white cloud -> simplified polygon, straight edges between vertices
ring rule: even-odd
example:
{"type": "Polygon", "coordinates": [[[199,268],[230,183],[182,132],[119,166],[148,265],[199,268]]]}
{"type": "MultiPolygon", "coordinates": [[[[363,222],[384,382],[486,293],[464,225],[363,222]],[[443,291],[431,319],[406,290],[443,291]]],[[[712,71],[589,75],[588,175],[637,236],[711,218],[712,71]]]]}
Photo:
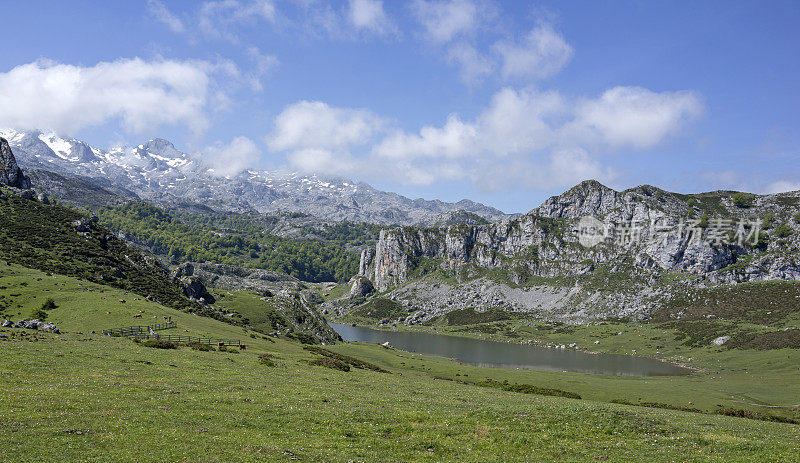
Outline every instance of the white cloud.
{"type": "Polygon", "coordinates": [[[185,26],[181,19],[168,10],[162,2],[158,0],[147,0],[147,8],[149,13],[157,20],[163,23],[172,31],[176,33],[182,33],[186,32],[185,26]]]}
{"type": "Polygon", "coordinates": [[[490,160],[482,160],[472,169],[470,177],[473,183],[483,190],[490,191],[516,190],[523,189],[546,190],[561,188],[574,185],[586,179],[594,179],[607,184],[615,181],[617,174],[612,168],[602,166],[599,160],[592,158],[586,150],[580,148],[556,150],[549,153],[536,153],[527,157],[513,157],[504,162],[498,162],[490,160]]]}
{"type": "Polygon", "coordinates": [[[335,108],[321,102],[300,101],[287,107],[277,116],[273,133],[267,138],[267,142],[272,150],[281,151],[292,151],[310,148],[333,149],[343,149],[367,143],[380,129],[384,123],[382,119],[367,110],[335,108]]]}
{"type": "Polygon", "coordinates": [[[437,43],[448,43],[459,36],[471,34],[478,27],[480,10],[477,3],[471,0],[415,0],[411,7],[416,18],[423,27],[428,38],[437,43]]]}
{"type": "Polygon", "coordinates": [[[383,2],[380,0],[350,0],[349,5],[349,20],[352,25],[359,29],[364,29],[379,34],[396,33],[397,29],[388,19],[383,8],[383,2]]]}
{"type": "Polygon", "coordinates": [[[72,133],[83,128],[102,125],[113,120],[119,120],[126,131],[140,133],[165,125],[184,126],[197,133],[207,128],[206,109],[210,99],[213,72],[218,72],[213,65],[203,61],[144,60],[135,58],[99,63],[91,67],[84,67],[43,60],[18,66],[0,75],[0,126],[20,128],[48,128],[64,133],[72,133]]]}
{"type": "Polygon", "coordinates": [[[499,157],[520,154],[534,150],[543,149],[555,143],[555,129],[550,120],[561,116],[565,109],[565,104],[561,96],[554,92],[517,91],[506,87],[495,94],[488,108],[473,122],[465,122],[456,115],[450,115],[443,127],[424,126],[417,135],[399,131],[388,136],[374,149],[375,153],[383,157],[397,159],[408,159],[420,157],[435,157],[448,158],[473,157],[488,155],[499,157]]]}
{"type": "Polygon", "coordinates": [[[778,193],[800,190],[800,181],[779,180],[771,183],[767,185],[765,189],[767,194],[771,194],[778,193]]]}
{"type": "Polygon", "coordinates": [[[276,17],[276,10],[272,2],[268,0],[252,0],[244,2],[237,0],[217,0],[203,2],[198,12],[198,26],[201,32],[210,37],[222,38],[232,41],[236,41],[238,37],[229,29],[234,25],[245,23],[252,23],[258,20],[274,21],[276,17]]]}
{"type": "Polygon", "coordinates": [[[479,52],[473,46],[463,42],[461,42],[448,47],[447,56],[450,62],[457,64],[460,68],[462,80],[467,84],[473,86],[480,82],[485,77],[494,71],[494,63],[490,57],[479,52]]]}
{"type": "Polygon", "coordinates": [[[368,111],[332,107],[320,102],[301,102],[287,107],[276,119],[276,128],[267,141],[272,151],[284,153],[292,166],[305,172],[335,173],[369,178],[392,179],[405,184],[426,185],[439,181],[466,180],[486,190],[519,188],[549,189],[568,186],[588,178],[613,181],[617,173],[602,164],[602,155],[623,148],[652,146],[678,130],[684,122],[700,112],[702,106],[698,97],[680,92],[655,93],[644,89],[616,87],[595,99],[571,100],[554,91],[546,92],[505,88],[497,92],[483,111],[472,120],[451,113],[442,126],[423,126],[417,133],[401,130],[368,111]],[[609,114],[614,121],[600,126],[593,119],[601,113],[609,114]],[[627,111],[635,113],[634,121],[613,115],[627,111]],[[619,99],[618,94],[639,96],[619,99]],[[633,124],[632,133],[627,131],[625,124],[633,124]]]}
{"type": "Polygon", "coordinates": [[[255,91],[262,91],[261,79],[270,73],[275,68],[279,65],[279,60],[275,55],[265,54],[256,46],[250,46],[247,50],[247,54],[254,66],[254,71],[247,75],[247,79],[250,85],[255,91]]]}
{"type": "Polygon", "coordinates": [[[498,42],[495,46],[496,52],[501,56],[503,76],[508,79],[542,79],[558,73],[567,63],[573,55],[573,48],[565,42],[562,36],[546,23],[542,23],[529,32],[525,38],[519,43],[506,41],[498,42]]]}
{"type": "Polygon", "coordinates": [[[631,146],[637,148],[646,148],[655,145],[668,135],[674,133],[687,121],[697,117],[703,112],[703,104],[700,97],[692,92],[664,92],[658,93],[639,87],[624,87],[618,86],[605,91],[599,98],[584,101],[578,105],[574,124],[570,128],[577,136],[598,138],[612,146],[631,146]]]}
{"type": "Polygon", "coordinates": [[[227,145],[220,142],[202,149],[202,155],[204,162],[212,167],[216,175],[223,176],[231,176],[237,174],[247,168],[253,167],[258,163],[261,153],[254,142],[248,138],[243,136],[236,137],[227,145]]]}

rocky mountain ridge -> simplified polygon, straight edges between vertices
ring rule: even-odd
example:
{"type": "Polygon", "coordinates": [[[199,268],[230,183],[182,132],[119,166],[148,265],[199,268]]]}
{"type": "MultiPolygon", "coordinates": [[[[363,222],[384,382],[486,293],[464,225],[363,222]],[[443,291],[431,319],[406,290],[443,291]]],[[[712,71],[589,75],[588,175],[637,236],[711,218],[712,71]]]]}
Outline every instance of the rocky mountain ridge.
{"type": "Polygon", "coordinates": [[[613,316],[637,314],[642,317],[669,296],[668,279],[677,279],[683,284],[703,285],[768,280],[800,280],[800,191],[763,196],[734,192],[715,192],[685,196],[646,185],[619,192],[589,180],[558,196],[554,196],[526,215],[486,225],[457,224],[442,228],[401,227],[382,231],[375,248],[362,252],[359,275],[371,279],[377,289],[422,310],[421,319],[462,307],[500,307],[511,310],[542,311],[561,316],[613,316]],[[420,278],[443,272],[443,279],[420,278]],[[427,294],[425,300],[414,295],[427,294]]]}
{"type": "Polygon", "coordinates": [[[180,200],[203,204],[220,211],[268,213],[281,211],[302,212],[325,220],[375,223],[385,225],[432,225],[449,213],[464,211],[492,221],[509,216],[498,210],[466,199],[452,204],[436,200],[410,199],[397,194],[378,190],[365,183],[341,178],[273,171],[247,170],[232,176],[220,175],[198,157],[179,151],[168,140],[154,139],[136,147],[119,147],[108,150],[99,149],[75,139],[37,130],[19,131],[0,130],[26,168],[36,168],[63,174],[72,174],[98,180],[104,186],[127,190],[146,200],[161,204],[172,204],[180,200]]]}

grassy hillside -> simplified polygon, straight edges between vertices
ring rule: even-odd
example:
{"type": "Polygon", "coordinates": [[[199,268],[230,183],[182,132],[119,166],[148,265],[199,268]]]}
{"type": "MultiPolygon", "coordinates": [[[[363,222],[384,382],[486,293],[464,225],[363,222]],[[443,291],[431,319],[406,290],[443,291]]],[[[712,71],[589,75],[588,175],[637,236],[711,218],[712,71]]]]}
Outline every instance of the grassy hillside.
{"type": "Polygon", "coordinates": [[[800,461],[800,426],[598,402],[596,389],[613,390],[617,397],[637,389],[658,394],[670,388],[688,397],[697,393],[703,378],[625,378],[537,371],[494,370],[463,366],[446,359],[426,357],[370,345],[343,344],[327,348],[378,365],[391,373],[354,368],[347,372],[310,364],[321,356],[303,349],[299,343],[265,339],[251,331],[144,301],[120,289],[6,264],[0,267],[0,294],[7,300],[5,315],[15,319],[50,296],[58,306],[47,315],[66,332],[62,336],[15,329],[0,329],[11,340],[0,340],[0,429],[0,461],[407,461],[684,461],[800,461]],[[185,347],[174,350],[152,349],[126,339],[99,336],[100,329],[134,323],[133,316],[143,310],[147,320],[175,319],[179,333],[243,339],[249,347],[240,353],[202,352],[185,347]],[[518,393],[442,379],[447,378],[471,382],[491,378],[579,392],[583,400],[518,393]],[[274,366],[263,365],[258,358],[267,352],[274,366]]]}
{"type": "Polygon", "coordinates": [[[0,259],[45,271],[74,276],[93,282],[106,284],[128,290],[178,309],[201,310],[199,305],[188,300],[178,285],[172,283],[166,270],[111,234],[108,230],[95,224],[85,216],[66,208],[22,199],[16,196],[0,196],[0,259]]]}

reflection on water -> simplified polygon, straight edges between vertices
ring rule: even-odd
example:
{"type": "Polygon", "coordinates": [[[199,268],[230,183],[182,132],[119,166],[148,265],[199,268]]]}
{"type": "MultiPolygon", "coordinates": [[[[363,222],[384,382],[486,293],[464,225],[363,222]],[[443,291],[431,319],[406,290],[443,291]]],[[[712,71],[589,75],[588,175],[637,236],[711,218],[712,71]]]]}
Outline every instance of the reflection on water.
{"type": "Polygon", "coordinates": [[[554,349],[520,344],[506,343],[427,333],[384,331],[361,327],[331,323],[331,325],[345,340],[372,343],[383,343],[388,341],[394,348],[417,353],[453,358],[464,364],[483,367],[522,369],[533,369],[616,375],[640,376],[679,375],[689,373],[689,370],[667,363],[651,359],[611,354],[591,354],[570,349],[554,349]]]}

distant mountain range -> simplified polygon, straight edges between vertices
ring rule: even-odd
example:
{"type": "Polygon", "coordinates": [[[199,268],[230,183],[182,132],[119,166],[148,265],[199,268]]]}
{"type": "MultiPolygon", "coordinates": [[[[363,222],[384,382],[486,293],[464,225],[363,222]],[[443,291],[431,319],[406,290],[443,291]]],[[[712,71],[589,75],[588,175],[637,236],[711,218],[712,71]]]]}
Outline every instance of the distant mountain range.
{"type": "Polygon", "coordinates": [[[269,213],[281,211],[302,212],[325,220],[367,222],[388,225],[430,225],[447,220],[459,211],[477,215],[489,221],[501,220],[510,216],[494,208],[468,200],[451,203],[436,200],[412,199],[394,193],[381,191],[363,182],[356,182],[344,178],[260,170],[246,170],[235,176],[220,176],[200,159],[176,149],[172,143],[163,139],[154,139],[136,147],[121,147],[108,150],[93,147],[80,140],[38,130],[21,131],[5,129],[0,131],[0,137],[6,138],[22,167],[91,178],[103,187],[130,192],[146,200],[163,205],[171,205],[178,201],[201,204],[220,211],[269,213]]]}

